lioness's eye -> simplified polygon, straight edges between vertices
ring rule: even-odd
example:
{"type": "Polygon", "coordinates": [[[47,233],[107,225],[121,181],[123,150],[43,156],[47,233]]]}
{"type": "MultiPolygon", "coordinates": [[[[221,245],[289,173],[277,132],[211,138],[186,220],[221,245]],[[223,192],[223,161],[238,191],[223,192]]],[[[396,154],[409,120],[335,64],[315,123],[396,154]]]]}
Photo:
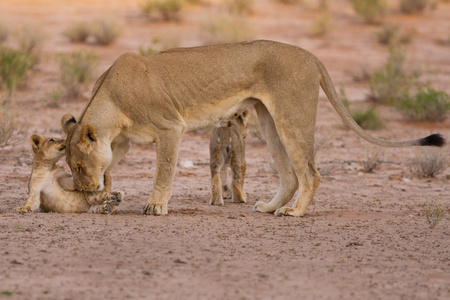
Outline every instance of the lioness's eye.
{"type": "Polygon", "coordinates": [[[57,141],[56,140],[52,138],[48,141],[53,142],[57,141]]]}

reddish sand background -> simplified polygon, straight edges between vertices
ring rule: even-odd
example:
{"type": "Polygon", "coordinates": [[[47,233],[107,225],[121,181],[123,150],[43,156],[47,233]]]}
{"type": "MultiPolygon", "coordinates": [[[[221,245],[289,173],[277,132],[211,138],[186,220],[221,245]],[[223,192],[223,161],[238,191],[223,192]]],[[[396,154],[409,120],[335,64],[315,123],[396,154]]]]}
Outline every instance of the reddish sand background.
{"type": "MultiPolygon", "coordinates": [[[[27,139],[20,144],[0,150],[0,299],[450,299],[450,293],[450,199],[449,170],[432,179],[419,178],[411,173],[409,163],[418,149],[379,149],[369,145],[343,126],[337,114],[322,93],[317,120],[318,140],[322,146],[317,155],[318,166],[324,175],[315,199],[304,218],[280,217],[252,212],[252,207],[258,200],[269,201],[278,188],[278,178],[266,146],[251,134],[247,140],[247,204],[234,204],[227,200],[224,207],[209,207],[209,161],[208,146],[210,130],[202,129],[184,135],[168,216],[163,217],[145,216],[140,212],[152,189],[152,180],[155,169],[155,149],[153,145],[135,145],[113,171],[113,189],[126,191],[126,198],[114,215],[34,213],[23,215],[15,214],[11,209],[24,204],[27,196],[27,183],[31,168],[32,152],[27,139]],[[383,164],[373,173],[363,173],[360,163],[369,151],[384,151],[383,164]],[[436,201],[447,214],[433,230],[423,214],[427,204],[436,201]]],[[[100,1],[0,0],[0,19],[16,27],[28,22],[42,26],[47,36],[42,51],[42,60],[25,89],[14,94],[13,101],[22,119],[29,124],[29,133],[61,137],[60,118],[65,113],[79,114],[88,100],[89,92],[81,100],[61,101],[57,107],[52,106],[48,94],[58,86],[58,65],[55,54],[85,48],[94,51],[102,59],[95,75],[100,75],[121,53],[149,45],[154,37],[175,41],[184,47],[202,44],[201,23],[213,14],[222,14],[217,1],[183,7],[179,23],[150,22],[141,12],[137,1],[100,1]],[[124,32],[114,44],[106,47],[70,43],[60,32],[75,20],[93,20],[104,16],[112,16],[124,22],[124,32]]],[[[371,103],[365,100],[369,90],[367,82],[357,83],[352,78],[364,68],[372,72],[385,63],[389,51],[375,40],[380,27],[364,25],[345,0],[330,1],[330,10],[335,22],[334,30],[322,39],[309,37],[310,28],[318,14],[314,0],[305,5],[288,6],[272,1],[255,1],[253,12],[246,18],[255,30],[255,38],[270,39],[298,45],[316,54],[326,65],[337,87],[344,86],[353,108],[367,108],[371,103]]],[[[440,3],[437,9],[420,15],[405,16],[399,13],[396,1],[391,1],[392,9],[385,21],[398,24],[413,37],[407,48],[408,67],[422,69],[435,88],[450,92],[450,47],[439,44],[438,40],[450,38],[450,3],[440,3]]],[[[385,122],[385,128],[371,133],[391,140],[417,138],[436,132],[450,138],[450,122],[434,123],[410,123],[393,107],[376,107],[385,122]]],[[[449,145],[440,150],[449,153],[449,145]]],[[[10,38],[6,43],[15,46],[10,38]]]]}

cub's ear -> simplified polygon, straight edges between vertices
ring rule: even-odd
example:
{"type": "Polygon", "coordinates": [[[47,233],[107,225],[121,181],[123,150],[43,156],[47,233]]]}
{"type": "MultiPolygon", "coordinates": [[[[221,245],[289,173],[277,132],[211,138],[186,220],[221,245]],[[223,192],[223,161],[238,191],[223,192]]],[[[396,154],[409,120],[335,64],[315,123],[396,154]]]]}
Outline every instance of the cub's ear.
{"type": "Polygon", "coordinates": [[[44,139],[40,136],[36,134],[33,134],[30,138],[30,140],[32,147],[34,153],[38,153],[37,152],[42,146],[44,142],[44,139]]]}
{"type": "Polygon", "coordinates": [[[77,122],[74,116],[70,114],[66,114],[62,117],[61,121],[61,125],[63,130],[64,131],[66,135],[69,131],[77,122]]]}
{"type": "Polygon", "coordinates": [[[88,124],[88,125],[83,126],[80,137],[80,144],[84,145],[82,146],[87,146],[97,142],[98,141],[96,132],[93,126],[88,124]]]}
{"type": "Polygon", "coordinates": [[[243,118],[246,118],[249,114],[249,110],[247,109],[245,109],[242,113],[243,118]]]}

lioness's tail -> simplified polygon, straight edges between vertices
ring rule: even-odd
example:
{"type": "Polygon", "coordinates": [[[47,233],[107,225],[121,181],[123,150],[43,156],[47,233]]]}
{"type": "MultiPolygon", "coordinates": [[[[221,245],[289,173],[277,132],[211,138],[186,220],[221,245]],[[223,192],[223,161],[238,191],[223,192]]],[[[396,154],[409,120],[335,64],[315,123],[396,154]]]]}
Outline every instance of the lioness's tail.
{"type": "Polygon", "coordinates": [[[338,96],[329,74],[323,64],[319,61],[316,62],[320,73],[320,82],[321,86],[331,103],[342,119],[344,123],[357,133],[360,137],[369,142],[376,145],[386,147],[397,147],[420,146],[435,146],[442,147],[445,143],[445,139],[439,134],[434,134],[420,139],[401,142],[392,142],[373,137],[365,132],[354,120],[347,110],[338,96]]]}

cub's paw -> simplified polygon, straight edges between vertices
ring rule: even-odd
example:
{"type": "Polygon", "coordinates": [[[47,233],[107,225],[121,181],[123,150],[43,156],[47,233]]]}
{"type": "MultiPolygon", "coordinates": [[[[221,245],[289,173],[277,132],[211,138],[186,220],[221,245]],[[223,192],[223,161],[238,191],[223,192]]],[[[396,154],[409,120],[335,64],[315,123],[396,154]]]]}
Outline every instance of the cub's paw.
{"type": "Polygon", "coordinates": [[[231,199],[232,197],[231,189],[227,186],[229,185],[223,185],[222,194],[223,198],[226,199],[231,199]]]}
{"type": "Polygon", "coordinates": [[[113,212],[115,208],[115,203],[114,205],[112,201],[104,201],[102,205],[102,208],[101,213],[105,214],[109,214],[113,212]]]}
{"type": "Polygon", "coordinates": [[[27,213],[32,211],[30,206],[25,206],[21,207],[18,207],[14,208],[14,211],[18,213],[27,213]]]}
{"type": "Polygon", "coordinates": [[[115,191],[111,193],[111,202],[114,206],[118,206],[124,198],[124,192],[120,191],[115,191]]]}
{"type": "Polygon", "coordinates": [[[167,204],[166,205],[160,204],[153,204],[147,203],[143,208],[143,214],[148,215],[153,215],[157,216],[161,215],[165,215],[168,213],[167,204]]]}
{"type": "Polygon", "coordinates": [[[272,213],[275,211],[275,210],[266,203],[261,201],[259,201],[254,205],[253,210],[257,212],[272,213]]]}
{"type": "Polygon", "coordinates": [[[209,204],[211,205],[215,205],[222,206],[224,205],[224,201],[220,194],[213,194],[211,197],[211,199],[209,204]]]}

